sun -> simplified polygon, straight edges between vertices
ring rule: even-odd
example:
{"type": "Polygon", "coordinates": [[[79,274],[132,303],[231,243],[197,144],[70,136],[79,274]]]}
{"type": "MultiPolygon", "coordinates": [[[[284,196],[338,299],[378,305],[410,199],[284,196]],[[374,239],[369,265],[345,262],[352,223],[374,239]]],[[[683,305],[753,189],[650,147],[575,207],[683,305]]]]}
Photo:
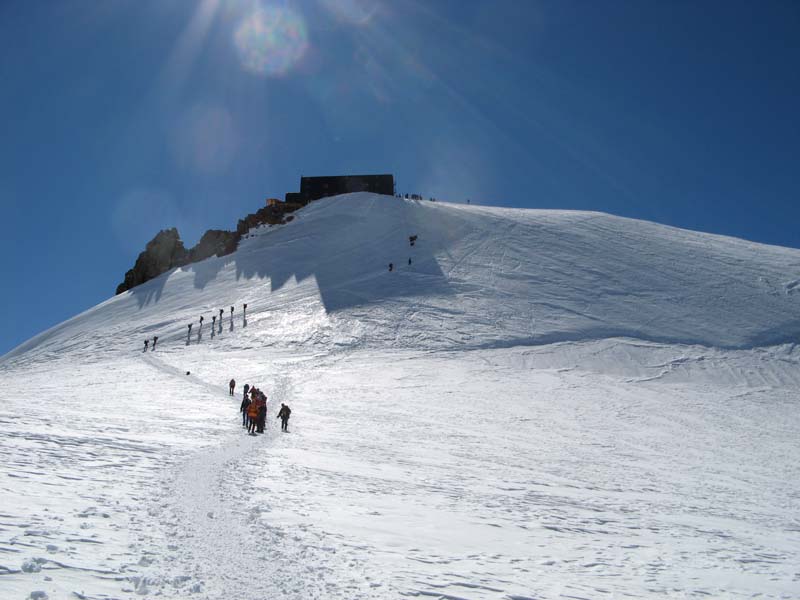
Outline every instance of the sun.
{"type": "Polygon", "coordinates": [[[286,74],[304,55],[308,47],[308,36],[305,22],[301,15],[288,8],[268,5],[257,9],[242,20],[234,32],[234,43],[242,66],[248,71],[258,75],[279,76],[286,74]]]}

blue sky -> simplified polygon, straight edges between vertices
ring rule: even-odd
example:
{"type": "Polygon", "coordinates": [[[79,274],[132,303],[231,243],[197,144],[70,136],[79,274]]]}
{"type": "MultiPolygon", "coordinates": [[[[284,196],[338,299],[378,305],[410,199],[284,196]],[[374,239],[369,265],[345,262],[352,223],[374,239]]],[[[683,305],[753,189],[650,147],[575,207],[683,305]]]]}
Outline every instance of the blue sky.
{"type": "Polygon", "coordinates": [[[109,297],[146,242],[160,229],[176,225],[189,246],[208,228],[235,228],[236,219],[262,206],[264,198],[298,189],[300,175],[392,171],[400,191],[504,206],[596,210],[779,245],[800,247],[800,4],[795,2],[501,1],[312,0],[280,1],[203,0],[5,1],[0,4],[0,201],[3,215],[0,257],[6,325],[0,332],[0,352],[109,297]]]}

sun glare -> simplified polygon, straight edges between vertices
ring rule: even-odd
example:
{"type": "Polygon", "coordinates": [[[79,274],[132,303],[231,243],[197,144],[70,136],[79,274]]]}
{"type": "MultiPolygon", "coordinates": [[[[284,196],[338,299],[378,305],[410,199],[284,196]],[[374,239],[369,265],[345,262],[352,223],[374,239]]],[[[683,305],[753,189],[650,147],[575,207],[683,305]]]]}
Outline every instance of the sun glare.
{"type": "Polygon", "coordinates": [[[301,15],[288,8],[273,6],[267,6],[258,9],[243,19],[235,31],[234,41],[242,66],[247,70],[258,75],[279,76],[286,74],[304,55],[308,47],[308,38],[306,24],[301,15]]]}

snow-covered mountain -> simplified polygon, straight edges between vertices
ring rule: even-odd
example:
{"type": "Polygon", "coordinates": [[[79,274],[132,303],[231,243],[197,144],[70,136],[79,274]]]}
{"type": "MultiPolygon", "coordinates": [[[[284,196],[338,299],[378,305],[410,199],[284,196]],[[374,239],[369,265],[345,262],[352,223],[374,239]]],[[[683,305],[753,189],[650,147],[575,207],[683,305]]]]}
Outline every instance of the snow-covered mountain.
{"type": "Polygon", "coordinates": [[[326,351],[335,347],[458,350],[628,336],[645,341],[704,345],[723,348],[746,348],[792,342],[800,336],[800,252],[595,213],[491,208],[405,200],[367,194],[350,194],[310,205],[293,224],[255,231],[234,255],[211,259],[169,273],[110,300],[20,346],[5,359],[38,359],[43,352],[86,351],[89,359],[111,352],[130,353],[146,335],[159,334],[163,345],[185,341],[186,325],[204,315],[207,320],[219,309],[248,302],[248,330],[239,332],[234,342],[220,335],[216,345],[256,343],[266,347],[300,345],[326,351]],[[407,237],[419,236],[412,248],[407,237]]]}
{"type": "Polygon", "coordinates": [[[712,596],[800,597],[800,489],[796,459],[800,423],[795,391],[800,381],[800,252],[595,213],[508,209],[413,201],[363,193],[315,201],[289,224],[253,230],[234,254],[179,268],[109,300],[31,339],[0,359],[0,476],[0,590],[20,599],[39,590],[53,598],[197,597],[202,598],[506,598],[712,596]],[[229,378],[258,385],[269,394],[272,421],[282,401],[292,406],[290,435],[272,427],[264,437],[247,437],[226,387],[229,378]],[[156,352],[142,352],[144,339],[159,336],[156,352]]]}

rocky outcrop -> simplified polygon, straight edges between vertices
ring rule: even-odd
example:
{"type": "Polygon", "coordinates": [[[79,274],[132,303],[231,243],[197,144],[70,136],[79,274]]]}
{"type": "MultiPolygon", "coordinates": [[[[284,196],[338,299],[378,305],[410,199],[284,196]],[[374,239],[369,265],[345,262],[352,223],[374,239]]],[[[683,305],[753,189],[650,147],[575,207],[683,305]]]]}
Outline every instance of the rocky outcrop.
{"type": "Polygon", "coordinates": [[[286,214],[302,207],[301,204],[278,203],[272,206],[267,206],[253,213],[238,221],[236,233],[241,237],[245,235],[252,228],[265,224],[273,225],[286,223],[286,214]]]}
{"type": "Polygon", "coordinates": [[[156,277],[172,268],[185,264],[188,260],[188,254],[176,228],[161,231],[147,244],[145,250],[138,257],[133,268],[127,271],[123,282],[118,285],[116,292],[118,294],[156,277]]]}
{"type": "Polygon", "coordinates": [[[238,245],[239,237],[237,233],[224,230],[208,230],[203,235],[196,246],[192,248],[189,252],[188,262],[198,262],[206,259],[212,256],[223,256],[231,253],[235,251],[238,245]]]}
{"type": "Polygon", "coordinates": [[[225,256],[236,251],[239,241],[250,229],[266,224],[271,225],[284,224],[294,217],[287,214],[302,207],[302,204],[278,203],[261,209],[238,221],[236,231],[218,230],[207,230],[194,247],[187,251],[180,239],[178,231],[174,228],[160,231],[147,245],[145,251],[139,255],[133,268],[126,272],[123,282],[117,286],[116,294],[119,294],[158,276],[173,268],[204,260],[212,256],[225,256]]]}

